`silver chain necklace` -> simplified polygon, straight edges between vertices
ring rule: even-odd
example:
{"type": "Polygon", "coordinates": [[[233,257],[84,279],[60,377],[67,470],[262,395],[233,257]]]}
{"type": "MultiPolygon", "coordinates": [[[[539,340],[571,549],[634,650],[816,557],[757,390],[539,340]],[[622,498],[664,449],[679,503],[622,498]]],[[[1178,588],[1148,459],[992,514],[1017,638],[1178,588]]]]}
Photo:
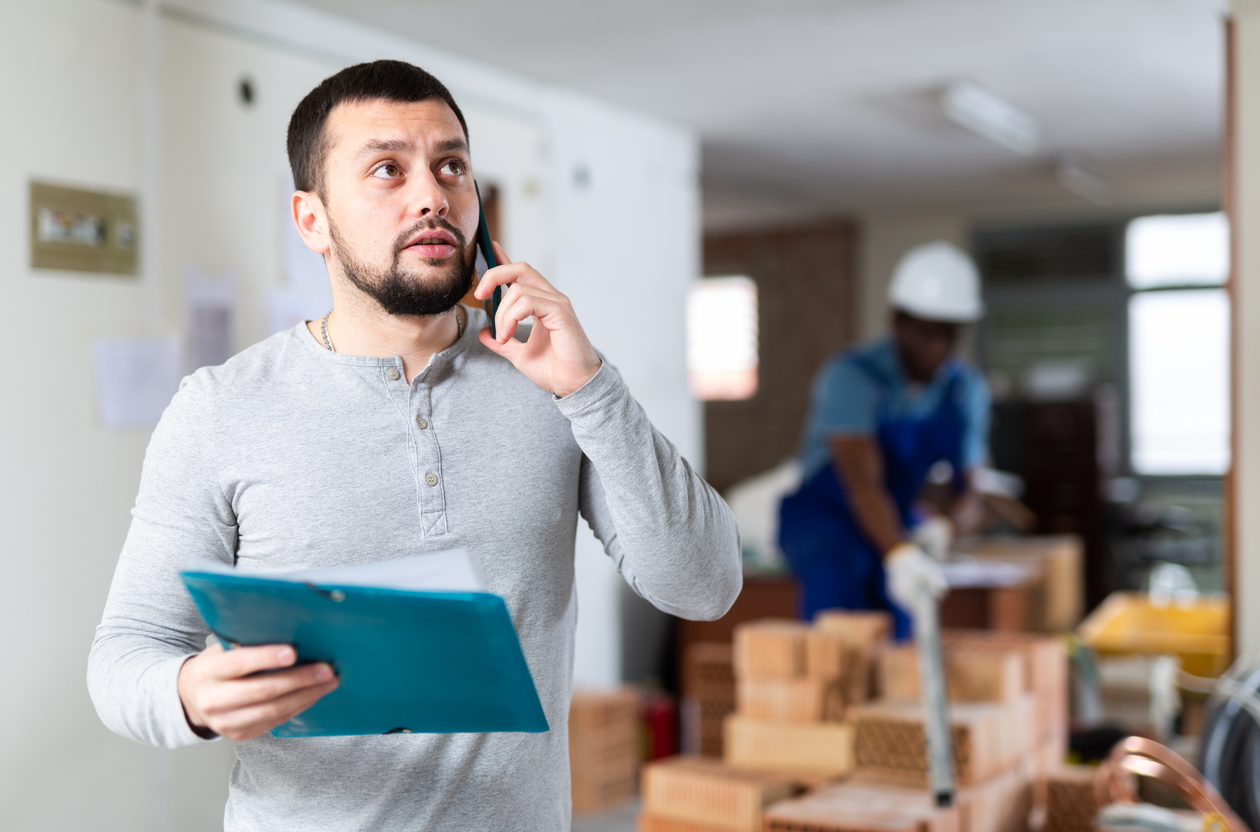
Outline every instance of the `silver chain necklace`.
{"type": "MultiPolygon", "coordinates": [[[[326,349],[331,352],[336,352],[328,332],[328,321],[332,311],[331,308],[323,318],[321,324],[321,331],[326,349]]],[[[464,333],[465,326],[465,322],[457,306],[454,311],[457,323],[457,342],[461,339],[464,333]]]]}
{"type": "Polygon", "coordinates": [[[329,317],[332,310],[330,309],[328,313],[323,317],[321,327],[323,339],[327,350],[331,352],[336,352],[330,338],[327,327],[329,317]]]}

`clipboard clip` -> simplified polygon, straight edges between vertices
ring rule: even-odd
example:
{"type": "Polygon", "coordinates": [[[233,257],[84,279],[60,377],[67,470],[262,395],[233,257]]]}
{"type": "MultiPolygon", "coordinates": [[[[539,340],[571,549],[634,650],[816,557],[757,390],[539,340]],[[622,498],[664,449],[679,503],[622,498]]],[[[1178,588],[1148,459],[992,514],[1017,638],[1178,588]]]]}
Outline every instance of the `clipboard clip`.
{"type": "Polygon", "coordinates": [[[331,590],[327,590],[317,586],[313,583],[307,582],[305,585],[313,591],[335,602],[341,602],[345,600],[345,592],[335,589],[331,590]]]}

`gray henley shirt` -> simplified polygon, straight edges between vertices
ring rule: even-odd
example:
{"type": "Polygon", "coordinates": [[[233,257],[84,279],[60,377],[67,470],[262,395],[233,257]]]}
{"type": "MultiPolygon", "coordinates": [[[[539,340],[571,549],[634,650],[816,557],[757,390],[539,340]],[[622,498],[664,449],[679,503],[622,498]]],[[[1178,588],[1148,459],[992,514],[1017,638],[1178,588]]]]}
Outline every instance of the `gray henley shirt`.
{"type": "Polygon", "coordinates": [[[561,400],[540,389],[476,340],[485,313],[473,309],[466,332],[407,385],[401,357],[360,357],[329,352],[301,325],[249,348],[220,367],[203,368],[185,379],[151,438],[131,523],[89,659],[88,686],[99,716],[115,733],[170,749],[203,742],[186,723],[176,689],[176,677],[185,658],[204,647],[208,632],[178,574],[192,557],[216,559],[245,571],[298,569],[370,562],[459,546],[470,550],[490,590],[506,600],[551,728],[547,733],[404,735],[277,739],[268,734],[238,744],[225,815],[226,830],[568,830],[570,821],[567,721],[578,609],[573,575],[577,515],[586,519],[629,586],[661,609],[685,618],[713,619],[727,611],[742,586],[736,526],[725,504],[649,421],[616,370],[606,362],[588,384],[561,400]]]}

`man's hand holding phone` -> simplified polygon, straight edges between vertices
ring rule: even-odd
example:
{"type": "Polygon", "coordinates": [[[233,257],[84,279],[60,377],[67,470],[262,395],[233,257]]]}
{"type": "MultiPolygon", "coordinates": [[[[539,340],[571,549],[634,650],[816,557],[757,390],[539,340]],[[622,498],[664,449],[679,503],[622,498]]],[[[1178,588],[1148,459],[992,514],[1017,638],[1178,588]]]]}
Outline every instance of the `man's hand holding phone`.
{"type": "Polygon", "coordinates": [[[229,651],[216,644],[187,660],[178,674],[177,689],[189,724],[197,734],[205,738],[218,734],[237,741],[251,739],[267,732],[305,710],[339,685],[329,663],[322,662],[294,666],[297,652],[289,645],[273,645],[235,648],[229,651]]]}
{"type": "Polygon", "coordinates": [[[595,375],[602,363],[576,317],[571,302],[527,263],[512,263],[496,242],[493,251],[499,265],[486,271],[475,290],[475,297],[484,301],[490,297],[496,286],[504,286],[502,300],[495,316],[496,339],[487,327],[479,333],[480,342],[497,354],[506,358],[524,375],[537,385],[559,397],[564,397],[580,388],[595,375]],[[532,316],[536,322],[526,342],[518,342],[512,337],[520,323],[532,316]]]}

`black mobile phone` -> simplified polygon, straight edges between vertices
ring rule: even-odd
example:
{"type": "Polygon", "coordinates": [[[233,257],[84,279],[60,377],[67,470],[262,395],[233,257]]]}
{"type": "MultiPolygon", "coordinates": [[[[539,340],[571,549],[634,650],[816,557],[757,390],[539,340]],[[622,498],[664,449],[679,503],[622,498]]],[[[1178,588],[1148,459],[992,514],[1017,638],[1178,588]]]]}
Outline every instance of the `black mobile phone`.
{"type": "MultiPolygon", "coordinates": [[[[478,197],[479,217],[479,223],[476,234],[477,257],[476,262],[476,276],[479,281],[484,273],[497,265],[480,195],[479,188],[474,181],[474,186],[478,197]]],[[[489,319],[489,325],[492,338],[497,338],[495,319],[496,314],[502,299],[502,286],[496,286],[490,298],[482,302],[489,319]]]]}

